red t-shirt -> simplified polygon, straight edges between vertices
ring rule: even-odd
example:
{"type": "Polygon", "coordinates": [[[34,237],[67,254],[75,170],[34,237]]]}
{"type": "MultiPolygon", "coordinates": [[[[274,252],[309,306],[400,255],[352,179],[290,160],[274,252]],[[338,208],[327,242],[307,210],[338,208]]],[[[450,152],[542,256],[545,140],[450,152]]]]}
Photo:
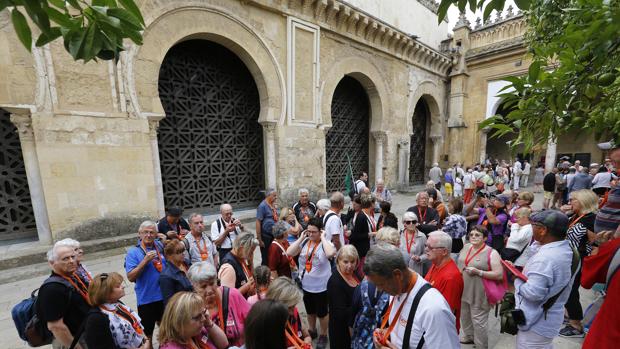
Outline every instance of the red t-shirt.
{"type": "Polygon", "coordinates": [[[274,240],[271,244],[268,251],[268,265],[271,270],[277,272],[278,276],[286,276],[290,278],[291,276],[290,258],[285,252],[289,245],[288,241],[279,242],[274,240]]]}
{"type": "Polygon", "coordinates": [[[456,318],[456,328],[458,333],[460,326],[461,298],[463,292],[464,284],[462,275],[454,261],[451,259],[445,264],[438,269],[434,263],[424,278],[444,296],[456,318]]]}
{"type": "MultiPolygon", "coordinates": [[[[601,348],[615,348],[620,342],[620,270],[612,278],[607,288],[607,293],[604,301],[592,324],[583,344],[582,348],[601,348]]],[[[617,249],[620,248],[620,237],[600,246],[598,254],[590,256],[584,257],[581,280],[581,284],[584,288],[589,289],[596,283],[605,283],[609,265],[617,249]]]]}

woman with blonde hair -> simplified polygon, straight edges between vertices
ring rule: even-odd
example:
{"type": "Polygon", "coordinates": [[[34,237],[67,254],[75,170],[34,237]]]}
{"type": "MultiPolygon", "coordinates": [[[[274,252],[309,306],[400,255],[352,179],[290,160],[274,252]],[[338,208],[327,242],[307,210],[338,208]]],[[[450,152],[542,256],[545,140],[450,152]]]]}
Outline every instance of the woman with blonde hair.
{"type": "Polygon", "coordinates": [[[237,289],[247,298],[255,293],[255,283],[253,275],[253,260],[254,252],[259,243],[257,239],[251,234],[245,233],[240,235],[234,240],[232,249],[224,258],[221,262],[218,277],[221,281],[221,285],[237,289]]]}
{"type": "Polygon", "coordinates": [[[88,293],[90,304],[94,307],[88,314],[85,325],[85,339],[87,347],[92,349],[131,348],[149,348],[150,343],[145,335],[138,314],[120,301],[125,294],[124,278],[117,272],[103,273],[95,276],[89,286],[88,293]]]}
{"type": "Polygon", "coordinates": [[[377,231],[376,238],[377,243],[383,242],[388,243],[397,247],[401,246],[400,245],[400,235],[397,229],[390,227],[383,227],[377,231]]]}
{"type": "Polygon", "coordinates": [[[222,329],[214,324],[204,306],[204,301],[198,294],[190,292],[179,292],[170,299],[165,309],[161,322],[158,339],[161,344],[160,349],[195,349],[212,348],[223,349],[228,347],[228,341],[222,329]]]}
{"type": "Polygon", "coordinates": [[[280,276],[271,283],[266,295],[266,299],[270,299],[282,303],[288,307],[289,317],[286,326],[287,347],[292,347],[302,342],[311,345],[312,339],[307,329],[303,328],[301,318],[297,308],[297,304],[301,303],[303,299],[303,294],[296,284],[289,278],[280,276]]]}
{"type": "Polygon", "coordinates": [[[330,348],[351,348],[351,338],[349,330],[349,322],[352,315],[351,310],[354,290],[359,284],[360,277],[355,273],[359,260],[359,256],[355,247],[351,245],[346,245],[338,251],[335,265],[332,270],[332,275],[329,280],[327,287],[329,303],[329,330],[330,348]]]}
{"type": "Polygon", "coordinates": [[[292,208],[285,207],[280,210],[280,221],[286,222],[290,225],[290,229],[288,231],[288,235],[287,240],[291,243],[295,241],[303,230],[301,225],[298,221],[296,217],[295,212],[292,208]]]}
{"type": "MultiPolygon", "coordinates": [[[[562,210],[569,215],[569,227],[566,238],[579,253],[583,264],[583,259],[591,253],[592,249],[590,242],[595,241],[594,224],[595,218],[598,211],[598,202],[599,198],[597,194],[591,190],[587,189],[574,191],[569,194],[569,204],[562,206],[562,210]]],[[[560,330],[560,336],[565,337],[578,337],[580,338],[584,336],[583,326],[581,322],[583,318],[583,310],[579,298],[579,289],[581,277],[581,267],[576,273],[569,297],[565,305],[568,315],[569,322],[565,327],[560,330]]]]}
{"type": "Polygon", "coordinates": [[[159,282],[164,304],[176,293],[182,291],[193,291],[192,286],[186,274],[188,268],[185,259],[185,247],[184,243],[177,239],[170,239],[165,242],[164,253],[167,262],[159,277],[159,282]]]}
{"type": "Polygon", "coordinates": [[[215,325],[223,330],[230,345],[237,346],[243,345],[244,341],[243,333],[244,333],[245,320],[251,307],[246,300],[236,288],[231,288],[224,286],[218,286],[217,273],[214,266],[208,262],[200,262],[192,264],[188,272],[188,276],[193,286],[196,293],[202,297],[204,304],[199,307],[206,308],[207,313],[215,325]]]}

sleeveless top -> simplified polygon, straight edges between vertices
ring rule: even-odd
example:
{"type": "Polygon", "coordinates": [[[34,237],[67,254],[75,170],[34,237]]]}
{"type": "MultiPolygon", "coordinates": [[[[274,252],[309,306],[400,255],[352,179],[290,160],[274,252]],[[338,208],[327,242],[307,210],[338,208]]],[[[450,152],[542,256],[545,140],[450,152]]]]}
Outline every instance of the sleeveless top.
{"type": "MultiPolygon", "coordinates": [[[[475,275],[470,276],[468,272],[462,272],[464,285],[462,301],[478,307],[489,307],[488,302],[481,276],[475,275]]],[[[489,271],[489,254],[494,250],[490,247],[485,245],[485,249],[473,258],[472,257],[477,250],[473,248],[469,256],[470,261],[467,266],[476,268],[483,271],[489,271]]],[[[458,266],[461,271],[466,267],[465,262],[468,252],[473,246],[468,242],[461,251],[458,258],[458,266]]]]}
{"type": "Polygon", "coordinates": [[[235,256],[229,251],[222,260],[220,265],[229,264],[233,267],[235,274],[235,288],[239,289],[242,286],[246,283],[247,279],[245,274],[243,268],[235,256]]]}

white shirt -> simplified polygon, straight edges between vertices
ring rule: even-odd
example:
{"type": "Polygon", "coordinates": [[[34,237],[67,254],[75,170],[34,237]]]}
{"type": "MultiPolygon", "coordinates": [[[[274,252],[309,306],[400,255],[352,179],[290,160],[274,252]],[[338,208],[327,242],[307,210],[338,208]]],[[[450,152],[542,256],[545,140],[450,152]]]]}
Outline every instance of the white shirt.
{"type": "Polygon", "coordinates": [[[339,235],[339,239],[341,247],[344,246],[344,228],[342,224],[342,220],[340,219],[340,215],[336,213],[331,209],[326,213],[325,217],[333,213],[325,223],[324,225],[325,237],[328,241],[333,242],[333,235],[339,235]]]}
{"type": "MultiPolygon", "coordinates": [[[[211,236],[214,242],[215,241],[220,238],[222,234],[224,234],[225,229],[227,224],[221,216],[211,224],[211,236]],[[218,220],[220,223],[221,228],[218,230],[218,220]]],[[[239,227],[236,227],[233,231],[229,232],[228,237],[222,242],[220,247],[226,249],[232,249],[232,243],[236,238],[241,233],[239,227]]]]}
{"type": "Polygon", "coordinates": [[[319,244],[314,253],[312,259],[312,266],[310,272],[305,271],[306,261],[316,245],[312,241],[312,247],[310,240],[306,237],[306,241],[302,242],[301,251],[299,257],[299,274],[302,282],[302,286],[305,291],[313,293],[320,293],[326,291],[328,281],[331,276],[331,265],[327,257],[323,248],[322,241],[318,241],[319,244]]]}
{"type": "Polygon", "coordinates": [[[518,161],[517,160],[514,164],[513,169],[513,175],[515,176],[519,176],[521,175],[522,167],[521,163],[518,161]]]}
{"type": "Polygon", "coordinates": [[[216,247],[207,236],[207,232],[202,232],[200,239],[197,244],[195,237],[191,233],[186,235],[185,239],[186,239],[189,245],[189,254],[190,260],[192,264],[198,262],[202,261],[201,254],[199,250],[198,245],[200,246],[200,249],[205,250],[205,246],[208,254],[208,261],[215,266],[214,257],[217,253],[216,247]]]}
{"type": "MultiPolygon", "coordinates": [[[[510,228],[511,230],[510,235],[507,241],[506,248],[511,248],[519,251],[523,251],[526,246],[530,244],[532,238],[533,232],[531,223],[523,226],[521,226],[517,223],[513,223],[510,228]]],[[[515,264],[520,266],[524,265],[527,260],[522,254],[515,260],[515,264]]]]}
{"type": "MultiPolygon", "coordinates": [[[[424,334],[425,343],[423,348],[436,349],[436,348],[445,349],[460,348],[459,338],[456,330],[455,317],[445,299],[437,289],[430,288],[423,296],[420,300],[413,323],[409,344],[409,349],[415,349],[424,334]]],[[[402,310],[397,323],[391,335],[391,343],[398,348],[402,348],[402,342],[413,299],[422,286],[428,283],[419,274],[417,280],[402,310]]],[[[401,303],[406,298],[406,292],[390,299],[396,299],[391,309],[389,318],[391,324],[401,303]]]]}
{"type": "Polygon", "coordinates": [[[531,171],[531,166],[529,162],[527,163],[525,163],[523,171],[523,175],[529,175],[531,171]]]}
{"type": "Polygon", "coordinates": [[[465,189],[472,189],[476,186],[474,186],[474,181],[473,174],[471,173],[466,173],[463,179],[463,184],[465,189]]]}
{"type": "Polygon", "coordinates": [[[366,187],[366,186],[365,182],[361,180],[357,180],[356,182],[355,180],[356,193],[358,194],[362,193],[362,192],[366,187]]]}

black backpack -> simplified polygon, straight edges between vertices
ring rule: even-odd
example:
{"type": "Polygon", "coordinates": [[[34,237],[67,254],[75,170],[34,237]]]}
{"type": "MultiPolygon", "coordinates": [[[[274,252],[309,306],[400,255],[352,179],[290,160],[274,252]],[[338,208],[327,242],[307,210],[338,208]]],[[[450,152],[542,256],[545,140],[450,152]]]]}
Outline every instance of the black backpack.
{"type": "MultiPolygon", "coordinates": [[[[47,327],[47,324],[41,320],[38,311],[38,296],[37,292],[40,288],[32,291],[31,296],[23,300],[12,308],[12,317],[16,327],[19,337],[28,343],[29,346],[36,347],[51,344],[54,338],[52,334],[47,327]]],[[[52,275],[44,281],[41,287],[47,284],[54,283],[58,283],[67,286],[69,290],[68,295],[69,301],[73,292],[73,288],[69,282],[60,276],[52,275]]]]}

